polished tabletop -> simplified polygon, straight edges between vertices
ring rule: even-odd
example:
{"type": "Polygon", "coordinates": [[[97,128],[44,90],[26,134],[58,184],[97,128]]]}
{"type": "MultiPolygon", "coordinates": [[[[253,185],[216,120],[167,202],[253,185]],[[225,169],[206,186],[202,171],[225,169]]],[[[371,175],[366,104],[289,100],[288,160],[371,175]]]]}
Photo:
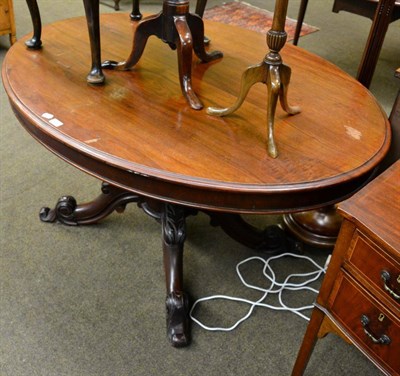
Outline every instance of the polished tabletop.
{"type": "MultiPolygon", "coordinates": [[[[390,128],[386,115],[371,93],[353,78],[322,58],[287,43],[281,52],[284,63],[293,68],[288,96],[290,104],[300,106],[302,111],[297,115],[289,116],[278,104],[275,123],[275,138],[280,153],[277,159],[269,157],[266,150],[267,127],[266,122],[267,87],[261,83],[254,86],[240,109],[232,115],[221,118],[191,109],[182,95],[179,84],[176,53],[157,38],[150,38],[138,64],[129,71],[106,71],[106,85],[92,87],[85,82],[90,60],[89,43],[85,18],[74,18],[46,26],[43,30],[44,47],[40,50],[26,50],[23,37],[9,49],[2,68],[3,82],[15,113],[28,132],[48,148],[71,164],[107,182],[143,195],[174,203],[206,209],[239,212],[268,213],[310,209],[340,201],[352,194],[370,179],[375,168],[387,152],[390,142],[390,128]]],[[[204,64],[194,58],[192,73],[193,88],[205,106],[227,107],[233,104],[238,94],[241,74],[249,66],[261,62],[267,52],[265,35],[233,26],[205,21],[205,34],[211,38],[210,49],[224,52],[223,59],[204,64]]],[[[131,23],[127,14],[106,14],[101,17],[102,59],[122,61],[130,54],[135,23],[131,23]]]]}

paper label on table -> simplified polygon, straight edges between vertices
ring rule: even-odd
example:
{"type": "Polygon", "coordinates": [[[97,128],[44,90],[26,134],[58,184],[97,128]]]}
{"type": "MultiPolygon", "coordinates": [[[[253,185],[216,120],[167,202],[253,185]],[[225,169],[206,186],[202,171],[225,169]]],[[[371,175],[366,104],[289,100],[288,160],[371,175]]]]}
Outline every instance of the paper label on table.
{"type": "Polygon", "coordinates": [[[62,126],[64,124],[61,121],[56,118],[52,118],[54,119],[49,120],[49,124],[50,122],[53,126],[58,127],[62,126]]]}
{"type": "Polygon", "coordinates": [[[54,115],[46,112],[42,114],[42,117],[46,119],[51,119],[55,116],[54,115]]]}

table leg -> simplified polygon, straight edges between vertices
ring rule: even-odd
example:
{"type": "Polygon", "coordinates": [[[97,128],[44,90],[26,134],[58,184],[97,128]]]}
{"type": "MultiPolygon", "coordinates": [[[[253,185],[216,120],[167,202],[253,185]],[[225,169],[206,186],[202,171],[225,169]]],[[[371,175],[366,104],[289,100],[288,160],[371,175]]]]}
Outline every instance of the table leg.
{"type": "MultiPolygon", "coordinates": [[[[102,183],[102,192],[96,199],[88,203],[78,205],[74,197],[70,196],[64,196],[60,198],[53,210],[47,207],[42,208],[40,212],[40,219],[45,222],[53,222],[58,221],[67,225],[83,225],[96,223],[110,214],[114,211],[123,212],[128,203],[135,202],[147,214],[161,223],[162,227],[162,242],[167,298],[166,296],[166,312],[167,336],[171,344],[175,347],[187,346],[190,341],[189,299],[183,288],[183,256],[184,242],[186,238],[186,216],[197,214],[197,210],[155,200],[148,199],[107,183],[102,183]]],[[[289,251],[297,252],[301,251],[301,244],[288,237],[278,226],[270,226],[265,229],[261,230],[249,224],[238,214],[205,212],[211,217],[211,225],[220,227],[233,239],[250,248],[266,252],[271,255],[289,251]]]]}
{"type": "MultiPolygon", "coordinates": [[[[96,223],[110,214],[114,211],[123,212],[128,203],[135,202],[147,214],[162,224],[162,242],[166,288],[166,316],[167,336],[171,344],[175,347],[183,347],[189,345],[190,339],[189,298],[183,289],[183,252],[186,235],[186,216],[197,214],[197,210],[142,197],[126,190],[103,182],[102,187],[102,193],[93,201],[78,205],[74,197],[70,196],[62,196],[53,209],[45,207],[40,210],[40,219],[44,222],[53,222],[58,221],[67,225],[83,225],[96,223]]],[[[256,250],[265,251],[270,255],[289,251],[301,251],[301,245],[286,236],[278,226],[270,226],[262,231],[249,224],[239,214],[205,212],[211,217],[211,225],[220,227],[232,238],[242,244],[256,250]]]]}
{"type": "Polygon", "coordinates": [[[318,339],[318,333],[322,324],[325,314],[318,309],[314,308],[313,310],[311,319],[304,336],[303,341],[301,346],[294,366],[292,372],[291,376],[301,376],[303,375],[311,356],[316,343],[318,339]]]}
{"type": "Polygon", "coordinates": [[[142,15],[140,11],[140,1],[138,0],[133,0],[132,7],[132,13],[131,11],[130,17],[132,21],[139,21],[142,19],[142,15]]]}
{"type": "Polygon", "coordinates": [[[103,84],[105,80],[101,65],[101,54],[100,31],[99,8],[99,0],[83,0],[84,4],[85,11],[89,35],[91,52],[91,68],[89,73],[87,77],[87,82],[91,84],[103,84]]]}
{"type": "Polygon", "coordinates": [[[155,35],[161,38],[161,19],[162,15],[160,14],[150,16],[138,23],[134,36],[132,49],[130,54],[128,58],[123,62],[119,62],[111,60],[107,60],[102,63],[102,67],[105,69],[123,70],[127,70],[136,65],[140,59],[143,53],[148,39],[151,35],[155,35]]]}
{"type": "MultiPolygon", "coordinates": [[[[101,66],[100,47],[100,37],[99,14],[99,0],[83,0],[87,22],[90,41],[92,65],[89,73],[87,77],[87,82],[91,84],[100,84],[104,83],[105,78],[102,72],[101,66]]],[[[40,12],[37,2],[37,0],[26,0],[33,24],[33,37],[25,42],[26,46],[30,49],[37,49],[41,48],[42,44],[41,38],[42,28],[40,12]]]]}
{"type": "Polygon", "coordinates": [[[285,252],[289,252],[298,253],[302,252],[302,243],[294,239],[286,232],[277,225],[270,225],[263,229],[260,229],[246,222],[241,215],[229,213],[216,213],[207,212],[211,219],[211,226],[220,226],[223,231],[230,237],[239,243],[244,245],[250,248],[267,254],[270,256],[279,254],[285,252]]]}
{"type": "Polygon", "coordinates": [[[342,221],[342,217],[337,212],[335,205],[330,205],[317,209],[308,211],[286,214],[283,217],[284,223],[289,232],[305,243],[309,244],[316,247],[322,247],[333,248],[336,242],[342,221]]]}
{"type": "Polygon", "coordinates": [[[64,196],[59,199],[54,209],[43,207],[40,211],[39,217],[44,222],[53,222],[58,221],[67,225],[80,225],[96,223],[110,214],[115,210],[118,212],[123,212],[127,203],[134,202],[140,203],[141,197],[130,192],[107,183],[103,183],[101,188],[102,192],[96,199],[88,203],[78,205],[74,197],[70,196],[64,196]]]}
{"type": "Polygon", "coordinates": [[[294,36],[293,41],[293,45],[297,45],[300,36],[303,23],[306,11],[307,10],[308,0],[301,0],[296,27],[294,36]]]}
{"type": "Polygon", "coordinates": [[[136,202],[143,211],[161,223],[162,227],[163,253],[167,295],[166,301],[167,321],[167,335],[169,340],[174,347],[182,347],[188,345],[190,340],[189,323],[189,301],[188,296],[183,290],[183,247],[186,236],[185,217],[198,211],[167,203],[164,204],[157,200],[148,200],[116,186],[102,183],[102,192],[96,199],[89,203],[78,205],[74,197],[70,196],[62,196],[53,210],[47,207],[42,208],[40,212],[40,219],[45,222],[53,222],[58,221],[67,225],[82,225],[96,223],[110,214],[114,211],[123,212],[128,203],[136,202]]]}
{"type": "Polygon", "coordinates": [[[188,345],[190,341],[189,322],[189,302],[188,295],[183,290],[183,247],[186,236],[186,225],[185,220],[186,216],[185,209],[181,206],[165,203],[162,215],[162,234],[164,262],[167,296],[166,300],[167,326],[167,335],[170,342],[174,347],[182,347],[188,345]]]}
{"type": "Polygon", "coordinates": [[[26,41],[25,43],[28,48],[33,49],[37,49],[41,48],[42,43],[41,39],[41,35],[42,27],[40,13],[37,2],[36,0],[26,0],[31,17],[33,25],[33,34],[32,38],[26,41]]]}

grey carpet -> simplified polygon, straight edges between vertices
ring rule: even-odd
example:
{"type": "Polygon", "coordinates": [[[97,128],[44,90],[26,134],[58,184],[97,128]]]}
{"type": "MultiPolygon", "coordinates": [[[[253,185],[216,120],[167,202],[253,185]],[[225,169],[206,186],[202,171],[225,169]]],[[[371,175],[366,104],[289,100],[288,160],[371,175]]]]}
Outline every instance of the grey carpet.
{"type": "MultiPolygon", "coordinates": [[[[20,126],[12,113],[3,89],[1,89],[0,179],[0,376],[42,376],[205,375],[289,375],[307,325],[306,321],[292,314],[257,308],[251,318],[231,333],[212,333],[193,325],[193,340],[191,346],[183,349],[173,349],[166,342],[164,303],[165,298],[159,225],[134,205],[129,206],[124,214],[113,214],[96,226],[67,227],[57,224],[43,224],[38,219],[38,211],[42,206],[55,204],[60,195],[71,194],[80,202],[91,200],[99,193],[100,182],[67,165],[34,141],[20,126]]],[[[185,285],[194,298],[215,294],[231,294],[255,299],[260,295],[243,289],[234,273],[237,262],[256,253],[234,242],[219,229],[210,227],[206,215],[188,218],[188,238],[185,248],[185,285]]],[[[354,76],[371,21],[343,13],[338,15],[331,12],[331,1],[323,0],[310,3],[305,22],[320,28],[319,32],[301,38],[299,45],[324,57],[354,76]]],[[[380,373],[357,350],[332,334],[318,342],[306,375],[376,375],[380,373]]],[[[400,32],[398,23],[390,26],[371,89],[386,111],[391,108],[398,86],[392,74],[399,64],[400,32]]],[[[40,1],[43,23],[84,14],[82,2],[76,1],[40,1]]],[[[229,323],[243,313],[244,306],[232,303],[203,306],[198,312],[208,323],[229,323]]],[[[21,36],[31,31],[30,19],[24,0],[16,0],[14,4],[17,24],[17,35],[21,36]]],[[[308,268],[304,263],[288,259],[276,264],[279,275],[308,268]]],[[[307,294],[289,294],[288,299],[295,306],[313,298],[307,294]]],[[[252,281],[261,283],[259,266],[249,266],[245,272],[252,281]]],[[[321,264],[327,255],[327,250],[307,250],[321,264]]],[[[8,38],[4,35],[0,40],[0,58],[2,62],[8,47],[8,38]]],[[[143,1],[142,9],[154,13],[160,9],[160,4],[143,1]]],[[[274,0],[255,1],[251,4],[273,10],[274,0]]],[[[288,16],[296,19],[299,1],[291,1],[288,16]]],[[[260,226],[277,218],[261,217],[254,219],[260,226]]],[[[130,3],[122,0],[122,11],[129,12],[130,3]]],[[[113,12],[112,7],[102,6],[102,12],[113,12]]],[[[208,3],[210,7],[219,3],[213,0],[208,3]]]]}

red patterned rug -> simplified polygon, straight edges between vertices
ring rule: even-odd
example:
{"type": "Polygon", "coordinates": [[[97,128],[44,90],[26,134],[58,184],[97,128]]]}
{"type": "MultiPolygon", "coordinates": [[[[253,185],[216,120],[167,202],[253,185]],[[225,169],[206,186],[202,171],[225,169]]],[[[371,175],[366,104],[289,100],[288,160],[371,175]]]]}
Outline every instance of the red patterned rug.
{"type": "MultiPolygon", "coordinates": [[[[234,1],[207,9],[204,13],[204,18],[213,21],[231,24],[248,29],[263,33],[265,33],[271,28],[273,16],[273,12],[261,9],[244,2],[234,1]]],[[[297,21],[286,17],[285,30],[288,35],[288,40],[292,40],[293,38],[297,21]]],[[[303,36],[319,30],[318,28],[303,23],[302,27],[301,36],[303,36]]]]}

